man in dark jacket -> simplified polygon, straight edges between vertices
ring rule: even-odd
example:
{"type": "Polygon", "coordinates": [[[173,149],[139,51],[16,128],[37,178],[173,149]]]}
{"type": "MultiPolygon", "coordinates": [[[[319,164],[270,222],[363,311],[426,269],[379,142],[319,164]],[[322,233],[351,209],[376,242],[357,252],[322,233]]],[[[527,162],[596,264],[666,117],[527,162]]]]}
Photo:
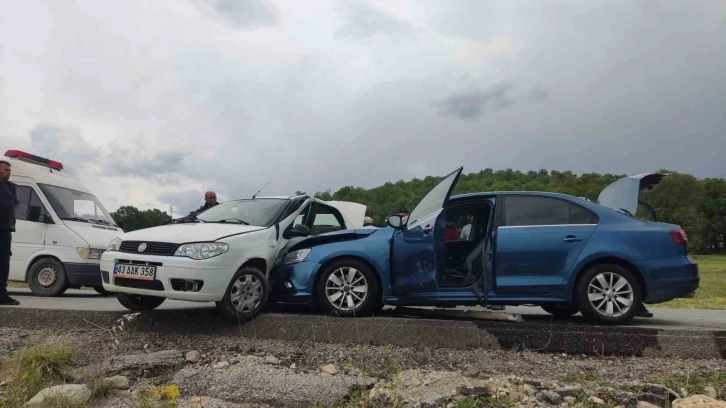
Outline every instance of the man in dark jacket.
{"type": "Polygon", "coordinates": [[[11,173],[11,164],[5,161],[0,161],[0,306],[5,305],[19,305],[19,302],[9,297],[7,290],[7,283],[9,275],[11,251],[12,232],[15,232],[15,208],[18,204],[15,185],[9,181],[11,173]]]}
{"type": "Polygon", "coordinates": [[[197,210],[191,212],[186,218],[192,219],[202,212],[206,210],[219,204],[217,201],[216,193],[212,191],[205,192],[205,204],[197,210]]]}

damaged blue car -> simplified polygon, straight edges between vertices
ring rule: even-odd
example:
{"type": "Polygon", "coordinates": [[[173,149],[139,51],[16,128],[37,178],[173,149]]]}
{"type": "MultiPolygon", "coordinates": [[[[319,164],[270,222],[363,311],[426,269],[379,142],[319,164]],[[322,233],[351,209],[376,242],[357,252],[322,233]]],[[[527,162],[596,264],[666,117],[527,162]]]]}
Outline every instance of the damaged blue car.
{"type": "Polygon", "coordinates": [[[539,192],[488,192],[451,196],[461,172],[460,168],[447,176],[424,197],[408,217],[389,216],[387,228],[353,229],[306,237],[304,219],[295,227],[297,237],[281,253],[271,274],[272,298],[280,301],[317,303],[330,313],[342,316],[364,316],[390,305],[453,307],[457,306],[533,304],[558,317],[568,317],[579,312],[591,321],[600,324],[622,324],[643,313],[643,304],[664,302],[676,298],[693,296],[699,286],[698,264],[689,256],[687,234],[677,225],[658,222],[652,208],[639,200],[641,190],[657,185],[665,174],[642,174],[621,179],[605,188],[595,203],[585,199],[562,194],[539,192]],[[637,219],[634,215],[641,204],[651,213],[652,220],[637,219]]]}

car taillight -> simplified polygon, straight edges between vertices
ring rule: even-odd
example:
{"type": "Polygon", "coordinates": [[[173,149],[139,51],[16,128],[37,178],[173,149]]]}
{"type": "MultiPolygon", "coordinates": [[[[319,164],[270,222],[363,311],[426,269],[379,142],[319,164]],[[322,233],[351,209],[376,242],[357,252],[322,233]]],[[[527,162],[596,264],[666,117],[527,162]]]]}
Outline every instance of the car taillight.
{"type": "Polygon", "coordinates": [[[687,235],[686,235],[685,231],[681,230],[674,230],[676,231],[671,231],[670,234],[675,243],[679,245],[687,245],[688,243],[687,235]]]}

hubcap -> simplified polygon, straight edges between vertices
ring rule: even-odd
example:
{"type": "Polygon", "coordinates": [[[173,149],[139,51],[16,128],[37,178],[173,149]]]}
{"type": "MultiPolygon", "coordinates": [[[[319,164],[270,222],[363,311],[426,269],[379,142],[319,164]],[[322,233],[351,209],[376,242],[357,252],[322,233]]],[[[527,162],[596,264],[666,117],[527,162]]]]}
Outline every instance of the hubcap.
{"type": "Polygon", "coordinates": [[[590,303],[597,312],[608,317],[619,317],[624,315],[632,308],[634,300],[633,288],[627,280],[619,274],[612,272],[604,272],[594,277],[591,281],[588,288],[588,298],[590,303]]]}
{"type": "Polygon", "coordinates": [[[54,268],[50,267],[44,267],[38,274],[37,279],[37,283],[41,286],[47,288],[53,286],[56,282],[58,278],[58,273],[54,268]]]}
{"type": "Polygon", "coordinates": [[[231,290],[231,301],[234,308],[239,312],[244,313],[248,313],[255,309],[261,302],[263,294],[263,288],[261,282],[257,277],[249,275],[242,275],[234,283],[231,290]]]}
{"type": "Polygon", "coordinates": [[[361,271],[351,267],[344,267],[336,270],[330,274],[326,282],[326,296],[329,302],[337,309],[348,311],[357,309],[366,299],[368,292],[368,285],[365,277],[361,271]]]}

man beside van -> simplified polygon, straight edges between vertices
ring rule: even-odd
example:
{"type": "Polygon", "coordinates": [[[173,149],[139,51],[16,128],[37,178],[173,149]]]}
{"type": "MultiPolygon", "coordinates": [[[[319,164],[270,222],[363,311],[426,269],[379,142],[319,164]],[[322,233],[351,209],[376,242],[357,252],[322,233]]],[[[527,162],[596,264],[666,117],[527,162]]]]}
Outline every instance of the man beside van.
{"type": "Polygon", "coordinates": [[[7,287],[10,265],[12,233],[15,229],[16,220],[15,217],[15,208],[19,203],[16,193],[16,186],[9,181],[11,173],[11,166],[9,162],[4,161],[0,161],[0,306],[7,305],[19,305],[20,303],[8,295],[7,287]]]}

